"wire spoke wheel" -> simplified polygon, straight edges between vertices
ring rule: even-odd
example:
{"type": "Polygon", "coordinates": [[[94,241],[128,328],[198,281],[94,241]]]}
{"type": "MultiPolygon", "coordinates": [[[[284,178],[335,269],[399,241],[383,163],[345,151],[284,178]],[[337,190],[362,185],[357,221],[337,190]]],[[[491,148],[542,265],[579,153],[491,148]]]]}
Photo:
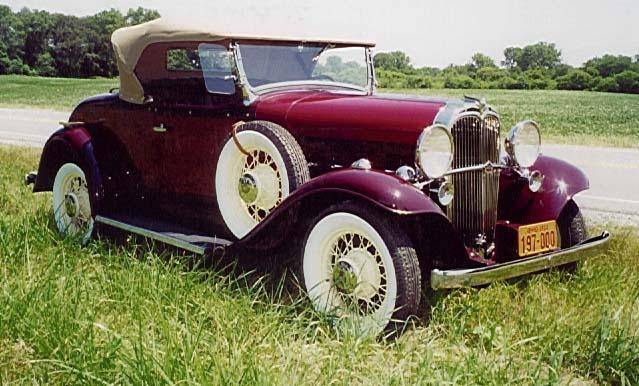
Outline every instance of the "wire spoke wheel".
{"type": "Polygon", "coordinates": [[[338,330],[346,330],[368,335],[377,335],[387,329],[400,328],[409,317],[417,312],[421,292],[421,273],[416,252],[406,234],[386,216],[366,206],[348,201],[330,207],[317,215],[308,231],[303,245],[301,263],[299,269],[303,284],[315,310],[328,316],[338,330]]]}
{"type": "Polygon", "coordinates": [[[382,306],[385,299],[388,288],[386,269],[380,252],[365,234],[347,231],[337,236],[330,251],[330,265],[329,270],[333,275],[327,280],[332,281],[331,285],[336,288],[341,308],[347,309],[351,313],[362,315],[371,315],[382,306]]]}
{"type": "MultiPolygon", "coordinates": [[[[272,155],[261,149],[254,149],[245,156],[244,166],[242,170],[242,176],[245,178],[252,178],[260,183],[254,198],[250,197],[244,201],[246,210],[253,219],[258,222],[262,221],[270,212],[276,206],[283,200],[283,183],[280,170],[272,155]]],[[[242,182],[239,183],[240,194],[242,197],[242,182]]]]}
{"type": "Polygon", "coordinates": [[[256,121],[243,124],[236,130],[235,137],[228,138],[220,153],[216,169],[215,182],[217,202],[221,214],[230,232],[238,238],[242,238],[269,215],[287,196],[310,178],[308,167],[301,149],[293,137],[284,129],[272,123],[263,121],[256,121]]]}
{"type": "Polygon", "coordinates": [[[53,210],[55,222],[59,232],[68,237],[78,237],[82,243],[86,243],[90,238],[92,234],[94,223],[92,212],[89,190],[85,174],[80,167],[72,163],[68,163],[59,168],[55,178],[53,189],[53,210]]]}
{"type": "Polygon", "coordinates": [[[334,318],[339,327],[353,327],[362,332],[376,334],[383,330],[389,322],[396,306],[397,284],[391,254],[385,242],[376,230],[365,220],[351,213],[337,212],[328,215],[320,219],[309,232],[304,246],[302,268],[305,286],[315,309],[334,318]]]}

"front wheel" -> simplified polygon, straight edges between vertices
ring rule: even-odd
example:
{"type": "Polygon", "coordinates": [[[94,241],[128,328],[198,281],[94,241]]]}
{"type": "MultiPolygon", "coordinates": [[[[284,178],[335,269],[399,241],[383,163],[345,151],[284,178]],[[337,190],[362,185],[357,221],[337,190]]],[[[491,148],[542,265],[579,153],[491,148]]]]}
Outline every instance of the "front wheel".
{"type": "Polygon", "coordinates": [[[66,163],[59,168],[56,174],[53,187],[53,211],[55,223],[61,235],[77,238],[83,244],[87,243],[91,238],[94,226],[89,189],[84,171],[74,163],[66,163]]]}
{"type": "Polygon", "coordinates": [[[387,219],[369,209],[352,204],[341,204],[328,209],[316,218],[307,235],[303,246],[302,269],[303,283],[315,309],[334,318],[339,327],[353,327],[365,334],[377,335],[392,324],[399,324],[417,312],[420,298],[421,273],[416,252],[407,236],[387,219]]]}
{"type": "MultiPolygon", "coordinates": [[[[587,239],[588,235],[587,230],[583,216],[577,204],[572,200],[567,203],[559,217],[557,222],[560,232],[561,248],[563,249],[571,247],[587,239]]],[[[559,267],[560,269],[567,272],[574,272],[577,268],[577,262],[573,262],[559,267]]]]}

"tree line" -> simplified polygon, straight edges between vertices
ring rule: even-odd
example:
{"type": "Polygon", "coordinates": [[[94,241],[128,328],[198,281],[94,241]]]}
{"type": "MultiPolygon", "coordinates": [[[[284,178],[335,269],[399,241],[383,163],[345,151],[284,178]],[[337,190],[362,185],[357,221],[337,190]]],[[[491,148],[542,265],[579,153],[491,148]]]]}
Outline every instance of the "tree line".
{"type": "Polygon", "coordinates": [[[141,8],[131,9],[125,14],[115,9],[106,10],[90,16],[80,17],[24,8],[14,13],[9,6],[0,5],[0,74],[14,74],[65,77],[113,77],[117,75],[117,67],[110,39],[112,32],[118,28],[137,24],[160,17],[158,11],[141,8]]]}
{"type": "MultiPolygon", "coordinates": [[[[467,64],[459,65],[452,64],[442,69],[431,67],[415,67],[411,64],[409,56],[400,51],[376,54],[374,58],[379,87],[394,88],[485,88],[508,89],[557,89],[639,93],[639,56],[607,55],[593,58],[576,68],[562,62],[560,50],[553,43],[540,42],[523,47],[509,47],[504,50],[504,58],[499,64],[483,53],[475,53],[467,64]]],[[[130,9],[124,14],[115,8],[89,16],[80,17],[24,8],[14,13],[9,6],[0,5],[0,74],[16,74],[63,77],[117,77],[117,67],[110,39],[112,32],[118,28],[134,25],[161,17],[157,11],[143,8],[130,9]]]]}
{"type": "Polygon", "coordinates": [[[430,67],[416,68],[410,64],[410,59],[404,52],[398,51],[376,54],[374,58],[377,78],[380,87],[393,88],[478,88],[501,89],[544,89],[585,90],[630,93],[639,93],[639,55],[632,57],[621,55],[605,55],[588,60],[581,66],[576,68],[561,62],[561,51],[552,43],[541,42],[523,47],[509,47],[504,50],[504,58],[499,65],[490,57],[481,53],[475,53],[466,65],[450,65],[442,69],[430,67]]]}

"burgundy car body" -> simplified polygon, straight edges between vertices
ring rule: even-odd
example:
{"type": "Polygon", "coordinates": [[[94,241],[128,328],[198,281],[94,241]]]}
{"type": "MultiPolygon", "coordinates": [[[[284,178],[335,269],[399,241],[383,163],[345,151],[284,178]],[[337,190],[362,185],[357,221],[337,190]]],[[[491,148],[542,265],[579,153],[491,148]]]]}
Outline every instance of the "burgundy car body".
{"type": "Polygon", "coordinates": [[[34,191],[51,190],[56,170],[73,156],[86,167],[96,188],[92,193],[94,215],[131,215],[141,213],[170,219],[229,240],[234,238],[225,227],[216,202],[214,178],[218,154],[233,125],[240,121],[265,120],[281,125],[296,138],[311,166],[311,180],[289,196],[263,222],[231,246],[244,249],[277,248],[283,243],[282,233],[302,236],[300,224],[331,203],[347,200],[361,200],[395,217],[422,253],[431,256],[430,268],[445,269],[473,267],[511,260],[517,256],[513,231],[520,225],[558,219],[563,209],[576,193],[588,188],[588,180],[579,169],[558,159],[540,156],[532,168],[546,176],[539,192],[530,192],[526,179],[513,171],[503,170],[499,178],[498,213],[495,235],[496,255],[480,260],[466,249],[462,238],[446,215],[446,208],[438,204],[431,193],[397,177],[394,172],[400,165],[415,165],[415,143],[424,129],[465,109],[459,101],[396,95],[370,95],[327,88],[291,87],[265,92],[247,104],[240,87],[231,95],[212,95],[206,91],[201,73],[178,73],[167,71],[163,57],[169,47],[196,47],[201,42],[153,43],[141,55],[136,72],[142,84],[154,98],[153,103],[137,104],[124,101],[115,93],[92,97],[79,104],[68,120],[81,123],[57,131],[46,144],[35,183],[34,191]],[[374,170],[349,169],[348,165],[361,158],[369,158],[374,170]],[[163,136],[153,131],[159,128],[166,131],[163,136]]]}

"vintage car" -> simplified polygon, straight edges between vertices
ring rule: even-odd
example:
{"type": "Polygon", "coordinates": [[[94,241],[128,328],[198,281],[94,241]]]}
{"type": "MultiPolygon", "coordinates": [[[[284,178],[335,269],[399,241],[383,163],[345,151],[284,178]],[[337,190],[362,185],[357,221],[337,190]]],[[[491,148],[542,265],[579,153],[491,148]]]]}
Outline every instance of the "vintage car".
{"type": "Polygon", "coordinates": [[[572,264],[586,257],[608,241],[608,232],[588,239],[584,222],[573,196],[589,187],[588,179],[579,169],[563,161],[540,154],[540,126],[527,119],[503,134],[499,116],[486,102],[469,96],[459,100],[376,94],[371,42],[357,40],[279,35],[268,36],[178,24],[160,19],[117,31],[111,36],[120,75],[120,89],[84,100],[45,145],[37,173],[28,174],[25,182],[34,184],[33,192],[52,191],[54,220],[61,233],[85,242],[91,238],[95,225],[114,227],[212,258],[245,254],[257,259],[280,255],[293,261],[301,283],[316,309],[378,333],[418,312],[422,290],[474,286],[572,264]]]}

